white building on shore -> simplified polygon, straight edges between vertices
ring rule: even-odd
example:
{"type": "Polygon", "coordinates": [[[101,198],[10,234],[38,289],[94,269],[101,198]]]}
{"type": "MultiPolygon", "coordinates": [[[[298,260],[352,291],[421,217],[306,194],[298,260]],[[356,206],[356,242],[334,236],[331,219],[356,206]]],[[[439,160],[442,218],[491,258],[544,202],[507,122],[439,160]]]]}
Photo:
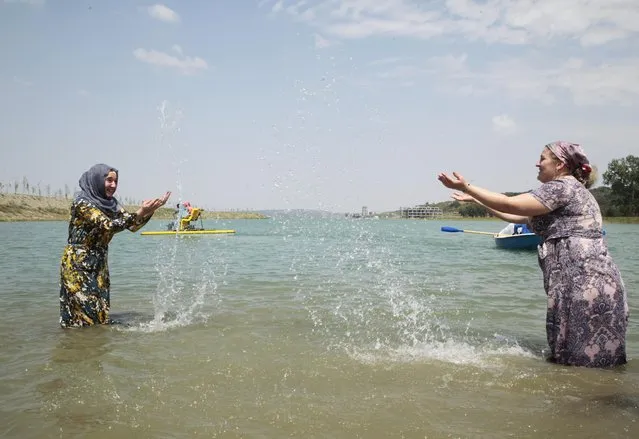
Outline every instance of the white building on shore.
{"type": "Polygon", "coordinates": [[[412,207],[400,207],[400,217],[410,219],[414,218],[419,219],[432,219],[440,217],[444,214],[441,208],[435,206],[423,205],[419,205],[412,207]]]}

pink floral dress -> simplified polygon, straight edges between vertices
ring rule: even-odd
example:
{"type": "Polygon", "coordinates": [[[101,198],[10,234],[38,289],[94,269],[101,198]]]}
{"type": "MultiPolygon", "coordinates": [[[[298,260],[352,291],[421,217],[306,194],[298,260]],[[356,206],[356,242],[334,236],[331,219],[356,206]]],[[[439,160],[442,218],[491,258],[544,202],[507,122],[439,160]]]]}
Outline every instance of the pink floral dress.
{"type": "Polygon", "coordinates": [[[551,210],[548,214],[532,217],[531,224],[533,231],[543,237],[538,249],[538,261],[543,274],[544,287],[547,294],[547,313],[546,326],[547,338],[550,348],[550,360],[560,364],[593,367],[609,367],[626,363],[625,338],[629,315],[626,292],[619,270],[610,255],[602,231],[602,217],[598,203],[585,186],[571,176],[544,183],[530,194],[551,210]]]}

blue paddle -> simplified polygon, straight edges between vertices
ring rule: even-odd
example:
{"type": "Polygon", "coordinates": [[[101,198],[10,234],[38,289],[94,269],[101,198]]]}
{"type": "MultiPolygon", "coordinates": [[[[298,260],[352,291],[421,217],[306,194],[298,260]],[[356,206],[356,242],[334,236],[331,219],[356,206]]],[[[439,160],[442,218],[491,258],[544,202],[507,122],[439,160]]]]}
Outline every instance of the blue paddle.
{"type": "Polygon", "coordinates": [[[459,229],[452,227],[446,226],[442,226],[441,229],[442,232],[448,232],[455,233],[459,232],[466,233],[481,234],[495,236],[496,234],[497,233],[489,232],[476,231],[459,229]]]}

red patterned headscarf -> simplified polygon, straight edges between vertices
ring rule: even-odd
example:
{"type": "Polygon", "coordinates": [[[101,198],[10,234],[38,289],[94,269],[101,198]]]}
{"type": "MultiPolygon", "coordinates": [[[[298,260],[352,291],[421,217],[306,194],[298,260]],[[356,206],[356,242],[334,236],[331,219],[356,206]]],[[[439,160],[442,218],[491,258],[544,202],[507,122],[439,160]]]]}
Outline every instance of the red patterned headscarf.
{"type": "Polygon", "coordinates": [[[580,167],[584,172],[588,173],[592,171],[592,169],[582,147],[578,144],[562,141],[557,141],[546,145],[555,156],[568,167],[571,172],[573,172],[580,167]]]}

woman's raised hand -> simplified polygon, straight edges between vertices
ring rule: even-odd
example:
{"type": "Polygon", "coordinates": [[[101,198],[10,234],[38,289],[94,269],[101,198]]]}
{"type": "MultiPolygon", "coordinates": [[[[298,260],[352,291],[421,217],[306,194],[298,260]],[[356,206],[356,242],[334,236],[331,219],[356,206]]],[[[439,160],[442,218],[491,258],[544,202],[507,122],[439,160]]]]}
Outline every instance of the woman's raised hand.
{"type": "Polygon", "coordinates": [[[458,201],[463,202],[476,202],[475,198],[470,195],[460,192],[454,192],[451,197],[458,201]]]}
{"type": "Polygon", "coordinates": [[[166,204],[172,192],[168,191],[162,197],[148,200],[144,200],[138,212],[142,217],[146,217],[154,213],[157,209],[166,204]]]}
{"type": "Polygon", "coordinates": [[[462,176],[456,172],[453,172],[453,178],[444,173],[438,174],[438,179],[445,187],[462,191],[467,187],[467,184],[463,176],[462,176]]]}

